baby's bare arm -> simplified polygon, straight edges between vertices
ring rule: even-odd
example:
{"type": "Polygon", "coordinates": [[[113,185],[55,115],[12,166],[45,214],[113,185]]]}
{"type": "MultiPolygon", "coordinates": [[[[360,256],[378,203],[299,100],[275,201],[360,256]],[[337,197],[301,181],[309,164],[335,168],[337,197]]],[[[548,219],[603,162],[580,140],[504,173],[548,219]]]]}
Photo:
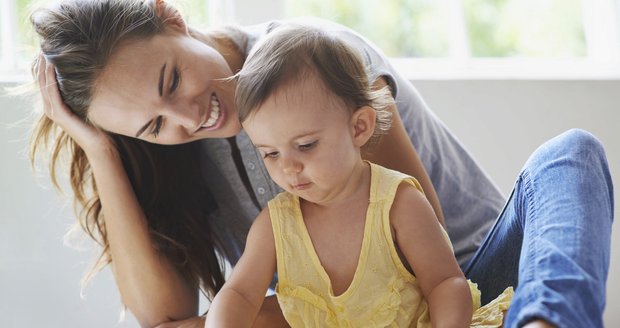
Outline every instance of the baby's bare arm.
{"type": "Polygon", "coordinates": [[[257,316],[265,298],[265,294],[276,270],[276,260],[275,245],[268,208],[266,208],[258,216],[249,232],[244,253],[235,267],[231,276],[216,296],[211,305],[208,313],[205,327],[251,327],[257,316]]]}
{"type": "Polygon", "coordinates": [[[433,327],[469,327],[472,315],[472,300],[468,284],[455,258],[451,247],[446,238],[430,204],[421,192],[409,184],[401,184],[390,212],[390,218],[396,243],[404,255],[416,276],[429,307],[430,314],[433,327]]]}

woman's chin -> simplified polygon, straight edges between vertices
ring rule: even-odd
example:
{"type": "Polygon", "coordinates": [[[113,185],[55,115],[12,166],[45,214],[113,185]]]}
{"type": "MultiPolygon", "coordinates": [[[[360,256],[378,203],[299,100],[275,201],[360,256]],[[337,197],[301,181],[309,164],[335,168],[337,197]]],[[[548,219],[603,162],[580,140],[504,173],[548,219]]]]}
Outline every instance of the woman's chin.
{"type": "Polygon", "coordinates": [[[223,125],[214,128],[208,129],[202,129],[196,133],[196,139],[222,138],[227,138],[235,136],[241,132],[242,127],[238,120],[231,121],[227,122],[223,125]]]}

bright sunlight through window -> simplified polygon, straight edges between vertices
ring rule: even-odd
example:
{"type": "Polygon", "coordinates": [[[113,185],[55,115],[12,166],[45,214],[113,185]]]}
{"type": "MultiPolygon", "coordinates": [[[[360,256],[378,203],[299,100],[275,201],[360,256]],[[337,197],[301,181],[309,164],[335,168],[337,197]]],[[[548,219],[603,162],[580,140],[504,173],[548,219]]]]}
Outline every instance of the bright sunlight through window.
{"type": "MultiPolygon", "coordinates": [[[[313,15],[336,21],[352,28],[373,41],[390,56],[397,68],[411,78],[620,78],[620,0],[360,0],[170,0],[181,10],[192,26],[203,28],[223,24],[245,23],[243,17],[250,17],[253,22],[281,18],[313,15]]],[[[23,74],[34,56],[35,43],[28,21],[29,0],[2,0],[0,6],[0,77],[23,74]]]]}

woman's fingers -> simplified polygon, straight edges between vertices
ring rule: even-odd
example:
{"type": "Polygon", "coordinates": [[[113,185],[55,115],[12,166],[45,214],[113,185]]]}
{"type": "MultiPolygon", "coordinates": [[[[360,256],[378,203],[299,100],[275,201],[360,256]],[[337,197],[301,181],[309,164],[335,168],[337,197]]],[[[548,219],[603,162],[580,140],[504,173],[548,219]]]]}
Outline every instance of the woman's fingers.
{"type": "Polygon", "coordinates": [[[50,64],[41,54],[38,61],[37,73],[40,89],[43,99],[43,105],[45,114],[51,119],[57,123],[63,125],[64,121],[70,119],[74,115],[62,99],[58,86],[54,65],[50,64]]]}
{"type": "Polygon", "coordinates": [[[54,66],[46,61],[45,64],[45,73],[44,71],[45,79],[45,95],[47,99],[48,107],[46,114],[52,119],[56,120],[55,114],[60,114],[54,110],[60,106],[64,106],[63,100],[57,101],[60,97],[58,87],[54,66]]]}
{"type": "Polygon", "coordinates": [[[51,94],[57,89],[57,85],[56,78],[54,70],[53,65],[49,64],[45,59],[45,69],[44,73],[45,79],[45,95],[48,106],[46,113],[49,117],[53,119],[54,113],[54,109],[56,104],[54,104],[51,94]]]}
{"type": "Polygon", "coordinates": [[[91,152],[95,149],[106,148],[112,149],[113,147],[109,145],[111,141],[107,135],[97,128],[87,123],[70,109],[63,100],[61,96],[55,71],[55,67],[45,59],[42,53],[39,57],[36,69],[39,86],[43,101],[44,114],[61,128],[76,142],[87,152],[91,152]],[[109,147],[102,147],[107,144],[109,147]]]}
{"type": "Polygon", "coordinates": [[[194,317],[184,320],[178,321],[174,321],[163,323],[155,327],[158,328],[203,328],[205,325],[205,318],[203,317],[194,317]]]}
{"type": "Polygon", "coordinates": [[[43,102],[44,109],[44,113],[49,117],[50,112],[50,108],[49,98],[47,94],[47,90],[46,69],[47,63],[45,58],[44,58],[43,54],[40,54],[37,63],[37,78],[39,87],[43,102]]]}
{"type": "Polygon", "coordinates": [[[46,65],[46,79],[47,83],[46,90],[50,106],[50,114],[54,115],[54,114],[58,115],[71,114],[70,110],[61,98],[54,66],[48,63],[46,65]]]}

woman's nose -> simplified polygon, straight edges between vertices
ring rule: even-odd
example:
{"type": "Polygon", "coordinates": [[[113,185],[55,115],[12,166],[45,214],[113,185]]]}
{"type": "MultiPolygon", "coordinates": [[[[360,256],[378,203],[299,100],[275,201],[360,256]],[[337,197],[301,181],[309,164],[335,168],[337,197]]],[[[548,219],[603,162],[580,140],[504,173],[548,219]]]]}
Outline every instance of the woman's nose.
{"type": "Polygon", "coordinates": [[[172,122],[184,128],[189,132],[193,132],[199,128],[200,124],[202,124],[204,120],[204,115],[198,106],[194,105],[186,104],[188,105],[180,105],[170,106],[167,111],[168,111],[167,115],[172,122]]]}

